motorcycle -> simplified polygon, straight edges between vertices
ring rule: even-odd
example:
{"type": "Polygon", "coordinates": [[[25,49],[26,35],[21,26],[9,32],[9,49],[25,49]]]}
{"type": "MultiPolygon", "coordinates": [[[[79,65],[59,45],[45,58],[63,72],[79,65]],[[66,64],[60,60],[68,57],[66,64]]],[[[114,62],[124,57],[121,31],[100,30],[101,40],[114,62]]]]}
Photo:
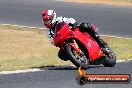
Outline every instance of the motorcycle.
{"type": "Polygon", "coordinates": [[[115,66],[116,62],[116,57],[114,53],[110,47],[109,47],[107,43],[105,43],[102,39],[102,42],[106,45],[109,50],[109,53],[107,53],[103,52],[96,41],[86,32],[81,32],[79,28],[78,27],[75,29],[70,28],[68,24],[64,22],[60,22],[62,23],[58,23],[55,27],[54,33],[53,40],[55,46],[60,48],[59,52],[58,53],[58,57],[63,60],[65,61],[70,60],[76,67],[80,67],[80,66],[84,69],[88,69],[89,67],[89,65],[98,65],[102,64],[107,67],[111,67],[115,66]]]}

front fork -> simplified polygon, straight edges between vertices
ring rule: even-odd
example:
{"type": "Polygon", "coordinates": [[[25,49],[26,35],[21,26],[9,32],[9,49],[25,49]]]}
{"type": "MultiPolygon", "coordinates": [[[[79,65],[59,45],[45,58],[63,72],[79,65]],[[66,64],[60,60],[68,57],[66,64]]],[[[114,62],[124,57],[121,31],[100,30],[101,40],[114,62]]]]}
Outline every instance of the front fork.
{"type": "Polygon", "coordinates": [[[69,43],[77,53],[81,53],[82,52],[77,43],[73,38],[73,43],[69,43]]]}

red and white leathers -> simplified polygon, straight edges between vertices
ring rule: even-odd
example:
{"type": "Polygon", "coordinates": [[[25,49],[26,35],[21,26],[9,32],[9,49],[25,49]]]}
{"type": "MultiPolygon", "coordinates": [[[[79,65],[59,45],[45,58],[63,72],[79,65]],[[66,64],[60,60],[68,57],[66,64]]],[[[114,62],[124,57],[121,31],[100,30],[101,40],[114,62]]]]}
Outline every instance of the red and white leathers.
{"type": "Polygon", "coordinates": [[[74,24],[76,22],[75,19],[71,18],[62,17],[61,15],[61,17],[57,17],[52,20],[52,24],[56,23],[57,22],[61,23],[59,22],[65,22],[69,24],[74,24]]]}

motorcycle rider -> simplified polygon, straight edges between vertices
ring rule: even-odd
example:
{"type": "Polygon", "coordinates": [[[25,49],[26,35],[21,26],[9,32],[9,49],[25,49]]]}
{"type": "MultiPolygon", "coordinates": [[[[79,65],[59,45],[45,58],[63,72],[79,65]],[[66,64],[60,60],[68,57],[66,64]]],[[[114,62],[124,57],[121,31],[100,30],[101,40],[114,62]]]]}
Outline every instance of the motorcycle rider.
{"type": "Polygon", "coordinates": [[[62,17],[57,17],[56,14],[57,13],[53,10],[45,10],[41,12],[42,16],[42,19],[44,24],[49,30],[50,39],[51,38],[53,38],[55,27],[56,24],[61,22],[65,22],[68,23],[68,24],[70,28],[75,29],[76,27],[80,27],[79,28],[81,32],[86,32],[90,34],[90,37],[91,35],[93,39],[96,40],[96,41],[99,45],[102,50],[106,53],[108,52],[108,50],[105,46],[105,45],[101,40],[98,34],[96,34],[98,33],[94,31],[94,25],[93,25],[89,23],[80,23],[80,25],[78,25],[78,23],[74,20],[76,19],[71,18],[67,18],[60,16],[62,17]]]}

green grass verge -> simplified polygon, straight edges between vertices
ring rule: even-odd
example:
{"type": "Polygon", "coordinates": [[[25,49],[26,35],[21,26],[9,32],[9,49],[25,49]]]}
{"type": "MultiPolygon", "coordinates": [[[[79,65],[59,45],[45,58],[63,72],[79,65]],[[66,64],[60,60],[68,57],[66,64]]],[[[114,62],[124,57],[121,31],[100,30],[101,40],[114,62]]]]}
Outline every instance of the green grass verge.
{"type": "Polygon", "coordinates": [[[121,1],[128,2],[132,3],[132,0],[115,0],[117,1],[121,1]]]}
{"type": "MultiPolygon", "coordinates": [[[[9,70],[28,69],[36,67],[47,66],[52,66],[67,65],[71,65],[71,62],[65,62],[61,60],[57,57],[58,48],[50,44],[50,40],[47,38],[46,33],[45,33],[41,30],[37,29],[33,29],[23,28],[18,27],[6,26],[0,25],[0,71],[9,70]]],[[[108,43],[115,53],[116,53],[117,59],[127,59],[132,58],[132,39],[125,39],[111,38],[107,36],[105,37],[101,37],[108,43]]]]}

